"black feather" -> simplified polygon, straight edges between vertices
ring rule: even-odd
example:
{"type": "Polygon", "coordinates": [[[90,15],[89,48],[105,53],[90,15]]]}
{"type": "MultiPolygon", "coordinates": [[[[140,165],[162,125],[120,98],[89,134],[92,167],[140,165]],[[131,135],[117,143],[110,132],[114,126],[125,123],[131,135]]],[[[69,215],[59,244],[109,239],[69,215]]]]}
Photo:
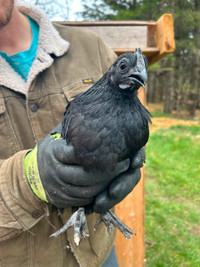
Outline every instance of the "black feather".
{"type": "Polygon", "coordinates": [[[137,96],[137,91],[147,78],[146,71],[147,63],[145,58],[140,49],[133,53],[128,53],[121,55],[102,78],[98,82],[85,92],[78,95],[66,108],[62,125],[62,137],[72,144],[74,148],[77,164],[81,165],[87,170],[114,170],[118,162],[131,157],[141,148],[147,143],[149,136],[149,129],[148,124],[150,121],[150,114],[147,110],[141,103],[137,96]]]}

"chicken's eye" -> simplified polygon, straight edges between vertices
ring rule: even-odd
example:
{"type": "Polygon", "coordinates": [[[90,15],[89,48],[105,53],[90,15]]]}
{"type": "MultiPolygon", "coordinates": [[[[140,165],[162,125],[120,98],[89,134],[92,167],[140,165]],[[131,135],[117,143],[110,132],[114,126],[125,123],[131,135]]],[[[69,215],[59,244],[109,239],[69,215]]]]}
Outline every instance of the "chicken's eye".
{"type": "Polygon", "coordinates": [[[124,61],[121,62],[119,67],[121,71],[125,71],[127,67],[127,63],[124,61]]]}

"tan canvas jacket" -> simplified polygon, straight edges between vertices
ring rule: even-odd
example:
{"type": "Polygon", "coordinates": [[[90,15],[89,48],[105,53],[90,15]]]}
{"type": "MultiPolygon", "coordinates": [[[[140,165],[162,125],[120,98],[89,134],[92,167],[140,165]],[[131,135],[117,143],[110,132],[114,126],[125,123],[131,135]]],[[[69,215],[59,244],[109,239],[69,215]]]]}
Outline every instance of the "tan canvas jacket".
{"type": "Polygon", "coordinates": [[[41,12],[17,1],[20,11],[32,17],[40,25],[39,45],[37,55],[30,72],[27,83],[16,73],[10,67],[4,59],[0,57],[0,188],[0,267],[29,266],[46,267],[76,266],[91,267],[100,266],[108,255],[112,246],[115,235],[114,228],[110,237],[102,223],[94,233],[93,227],[98,215],[94,213],[88,216],[88,222],[90,237],[80,241],[80,247],[75,246],[73,240],[73,229],[55,239],[48,237],[57,229],[61,227],[71,214],[71,209],[66,209],[62,215],[58,216],[57,211],[52,211],[51,205],[46,205],[37,199],[28,186],[24,173],[23,160],[27,150],[31,149],[51,131],[55,126],[61,122],[63,113],[68,102],[79,93],[86,90],[92,85],[89,81],[96,82],[108,68],[115,59],[115,55],[102,41],[96,34],[78,28],[55,25],[56,30],[41,12]]]}

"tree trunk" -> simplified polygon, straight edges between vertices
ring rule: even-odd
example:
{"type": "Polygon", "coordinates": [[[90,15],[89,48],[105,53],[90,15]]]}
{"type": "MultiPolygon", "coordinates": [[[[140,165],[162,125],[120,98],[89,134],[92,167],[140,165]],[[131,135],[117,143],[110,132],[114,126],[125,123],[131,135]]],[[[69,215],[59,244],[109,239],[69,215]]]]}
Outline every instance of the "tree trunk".
{"type": "Polygon", "coordinates": [[[171,113],[172,111],[172,106],[173,108],[172,101],[173,84],[173,72],[171,71],[167,71],[165,77],[165,79],[166,83],[165,81],[164,94],[164,112],[167,113],[171,113]]]}

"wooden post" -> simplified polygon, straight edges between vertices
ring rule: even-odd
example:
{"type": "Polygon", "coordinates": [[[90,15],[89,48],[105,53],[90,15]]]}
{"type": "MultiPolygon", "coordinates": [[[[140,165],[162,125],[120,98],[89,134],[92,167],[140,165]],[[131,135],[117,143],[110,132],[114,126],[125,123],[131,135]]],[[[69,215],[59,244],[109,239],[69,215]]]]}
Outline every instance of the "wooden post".
{"type": "Polygon", "coordinates": [[[133,192],[128,195],[121,203],[116,206],[116,213],[120,219],[132,229],[136,232],[136,236],[133,236],[131,242],[125,239],[123,235],[118,231],[117,236],[115,243],[116,247],[116,251],[119,262],[120,267],[144,267],[144,258],[145,254],[144,243],[144,211],[145,213],[144,205],[145,207],[144,198],[144,168],[140,171],[142,172],[142,176],[140,181],[133,191],[133,192]]]}

